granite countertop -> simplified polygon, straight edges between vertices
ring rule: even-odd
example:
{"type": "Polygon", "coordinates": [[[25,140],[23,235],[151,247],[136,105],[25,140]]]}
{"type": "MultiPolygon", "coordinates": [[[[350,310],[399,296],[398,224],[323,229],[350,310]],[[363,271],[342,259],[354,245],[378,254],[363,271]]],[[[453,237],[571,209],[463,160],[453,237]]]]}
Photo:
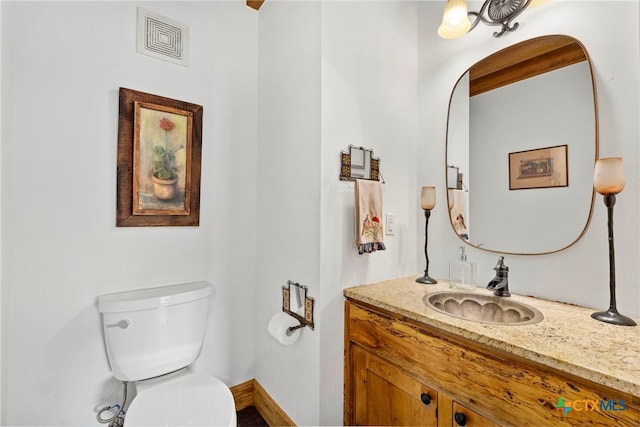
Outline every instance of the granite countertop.
{"type": "MultiPolygon", "coordinates": [[[[516,326],[487,324],[461,319],[441,313],[423,304],[423,296],[434,291],[449,290],[448,282],[441,280],[435,285],[425,285],[414,282],[418,276],[410,276],[344,289],[344,296],[388,311],[436,328],[574,375],[636,396],[640,396],[640,326],[631,327],[611,325],[591,318],[594,309],[512,294],[512,299],[529,305],[543,312],[544,318],[539,324],[516,326]]],[[[483,288],[477,288],[474,293],[491,295],[493,293],[483,288]]]]}

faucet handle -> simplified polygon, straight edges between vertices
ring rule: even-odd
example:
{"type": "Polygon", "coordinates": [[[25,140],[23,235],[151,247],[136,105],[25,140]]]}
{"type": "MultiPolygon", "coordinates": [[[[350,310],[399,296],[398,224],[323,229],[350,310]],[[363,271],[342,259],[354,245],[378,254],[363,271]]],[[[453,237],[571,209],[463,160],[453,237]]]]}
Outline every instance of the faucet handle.
{"type": "Polygon", "coordinates": [[[499,256],[498,261],[496,265],[493,269],[498,272],[507,271],[509,270],[509,267],[504,264],[504,256],[499,256]]]}
{"type": "Polygon", "coordinates": [[[487,289],[494,291],[494,295],[500,297],[508,297],[511,295],[509,291],[508,284],[508,275],[509,269],[504,263],[504,256],[499,256],[497,265],[493,268],[496,272],[496,276],[491,280],[487,286],[487,289]]]}

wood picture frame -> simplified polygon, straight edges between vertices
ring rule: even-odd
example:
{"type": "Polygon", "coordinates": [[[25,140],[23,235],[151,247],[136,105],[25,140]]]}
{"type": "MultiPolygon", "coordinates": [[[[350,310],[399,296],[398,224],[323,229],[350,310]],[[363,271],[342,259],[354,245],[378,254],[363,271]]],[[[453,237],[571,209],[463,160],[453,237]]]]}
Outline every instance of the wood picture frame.
{"type": "Polygon", "coordinates": [[[203,106],[124,88],[119,89],[118,153],[117,158],[117,202],[116,227],[175,226],[199,226],[199,218],[203,106]]]}
{"type": "Polygon", "coordinates": [[[569,185],[568,178],[568,145],[555,146],[509,153],[509,190],[545,188],[556,187],[566,187],[569,185]]]}

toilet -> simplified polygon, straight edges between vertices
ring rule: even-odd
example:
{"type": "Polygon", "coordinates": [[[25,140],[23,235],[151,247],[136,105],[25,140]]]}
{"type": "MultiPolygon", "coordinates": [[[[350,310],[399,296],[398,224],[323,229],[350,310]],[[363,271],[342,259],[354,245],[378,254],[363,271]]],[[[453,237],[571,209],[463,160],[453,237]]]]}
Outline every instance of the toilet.
{"type": "Polygon", "coordinates": [[[98,298],[98,308],[102,315],[106,350],[112,373],[117,380],[135,383],[136,394],[126,411],[124,426],[236,426],[236,414],[233,396],[225,384],[213,376],[201,373],[192,372],[189,367],[199,356],[205,336],[212,286],[205,281],[104,295],[98,298]]]}

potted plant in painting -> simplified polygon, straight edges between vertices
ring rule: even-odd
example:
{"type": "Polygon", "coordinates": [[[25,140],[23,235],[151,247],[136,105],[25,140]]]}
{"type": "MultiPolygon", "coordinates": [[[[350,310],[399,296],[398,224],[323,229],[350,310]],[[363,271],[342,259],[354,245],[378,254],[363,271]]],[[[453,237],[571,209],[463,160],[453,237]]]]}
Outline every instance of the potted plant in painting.
{"type": "Polygon", "coordinates": [[[175,128],[175,124],[166,117],[159,120],[159,127],[165,131],[164,145],[154,145],[153,150],[152,175],[153,189],[155,197],[161,200],[170,200],[175,197],[178,178],[176,170],[175,159],[176,152],[184,148],[183,144],[172,150],[169,144],[169,133],[175,128]]]}

